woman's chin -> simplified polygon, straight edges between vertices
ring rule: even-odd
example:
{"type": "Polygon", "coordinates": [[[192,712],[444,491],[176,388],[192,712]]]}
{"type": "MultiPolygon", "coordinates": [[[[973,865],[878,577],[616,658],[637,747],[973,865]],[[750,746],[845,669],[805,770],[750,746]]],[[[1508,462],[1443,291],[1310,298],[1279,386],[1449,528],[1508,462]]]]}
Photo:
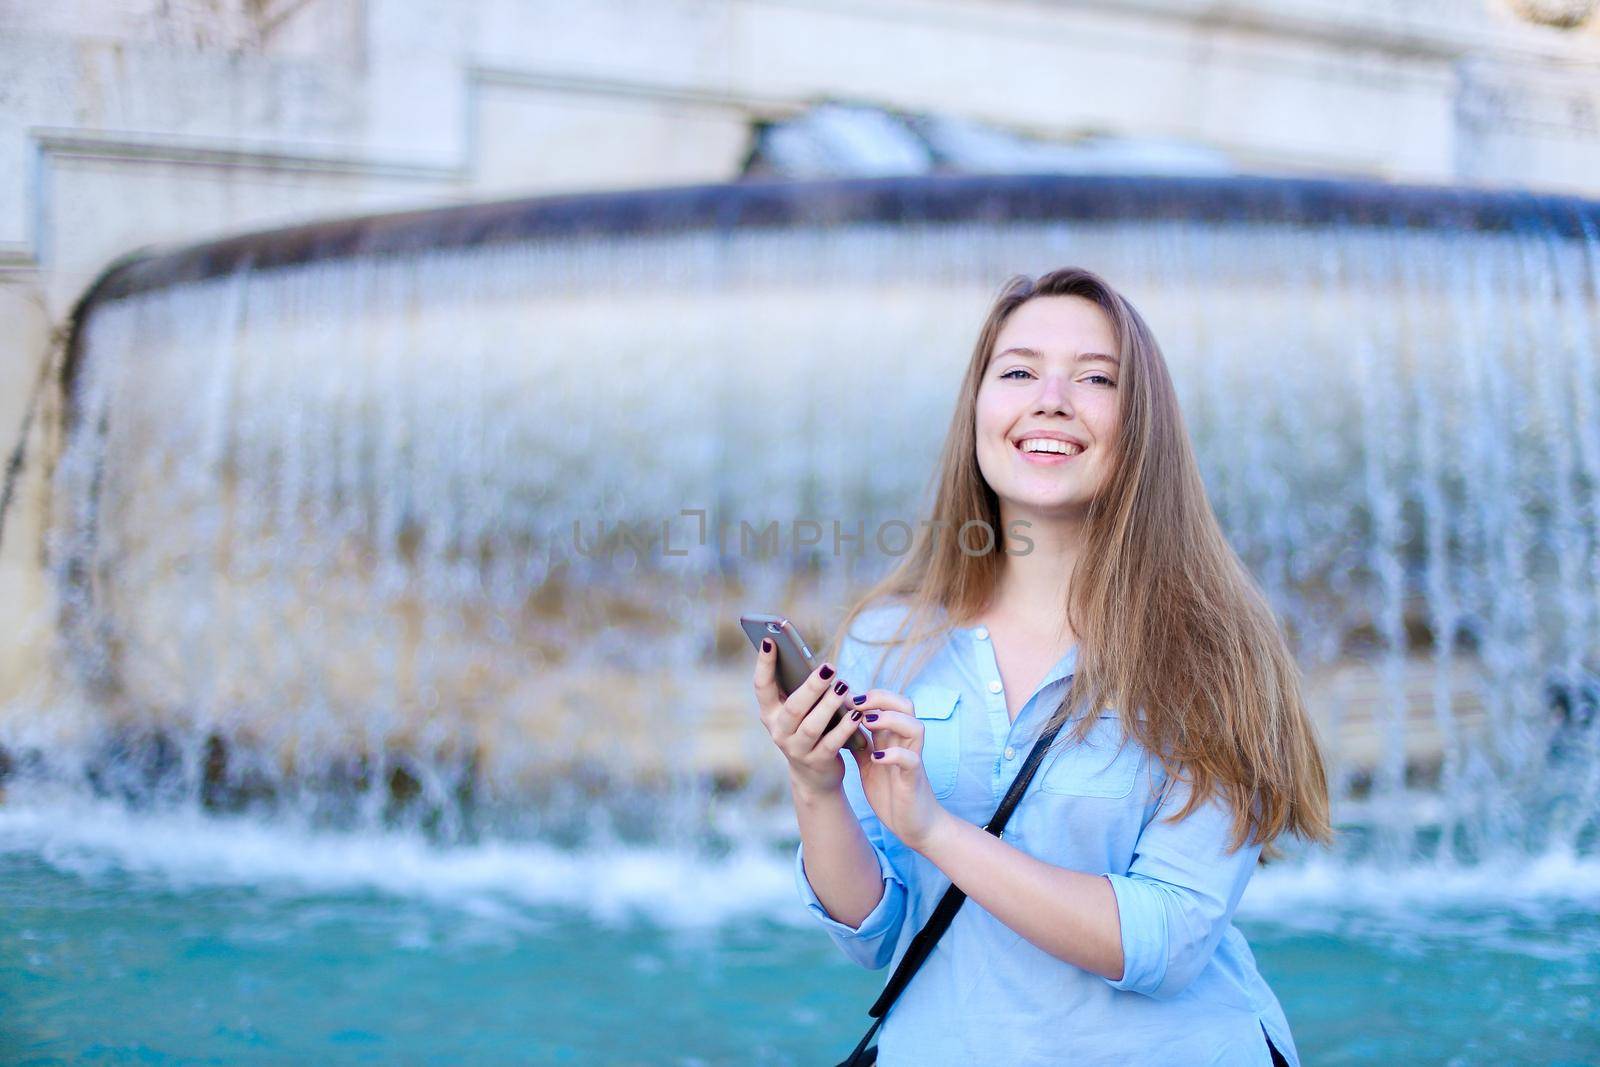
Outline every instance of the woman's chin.
{"type": "Polygon", "coordinates": [[[1035,524],[1078,520],[1082,518],[1090,502],[1077,495],[1057,494],[1028,494],[1001,498],[1012,521],[1027,521],[1035,524]]]}

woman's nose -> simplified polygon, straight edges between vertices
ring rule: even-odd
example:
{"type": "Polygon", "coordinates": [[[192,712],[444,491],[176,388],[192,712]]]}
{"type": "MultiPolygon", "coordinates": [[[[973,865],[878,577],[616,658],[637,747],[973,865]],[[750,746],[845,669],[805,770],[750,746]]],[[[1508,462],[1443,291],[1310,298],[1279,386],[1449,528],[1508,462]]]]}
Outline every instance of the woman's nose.
{"type": "Polygon", "coordinates": [[[1052,374],[1043,376],[1039,398],[1039,407],[1041,412],[1071,413],[1067,385],[1063,376],[1052,374]]]}

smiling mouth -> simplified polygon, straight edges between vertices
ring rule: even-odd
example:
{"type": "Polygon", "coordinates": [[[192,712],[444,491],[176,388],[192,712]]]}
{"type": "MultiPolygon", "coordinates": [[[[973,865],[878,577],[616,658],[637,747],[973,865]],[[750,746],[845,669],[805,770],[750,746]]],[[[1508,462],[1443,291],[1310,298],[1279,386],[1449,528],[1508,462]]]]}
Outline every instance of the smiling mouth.
{"type": "Polygon", "coordinates": [[[1064,463],[1082,454],[1082,450],[1072,443],[1056,441],[1052,439],[1032,439],[1025,442],[1014,442],[1013,446],[1028,463],[1043,465],[1051,465],[1064,463]],[[1031,449],[1023,445],[1033,445],[1031,449]]]}

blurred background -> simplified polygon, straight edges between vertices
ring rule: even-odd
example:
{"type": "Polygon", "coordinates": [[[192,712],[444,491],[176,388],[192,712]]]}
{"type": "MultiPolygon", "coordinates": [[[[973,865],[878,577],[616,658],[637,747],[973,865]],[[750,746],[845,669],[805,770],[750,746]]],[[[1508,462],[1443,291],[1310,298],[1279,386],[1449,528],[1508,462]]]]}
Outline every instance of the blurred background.
{"type": "Polygon", "coordinates": [[[852,1047],[883,977],[845,962],[798,904],[785,768],[755,717],[740,611],[786,612],[819,647],[920,518],[964,363],[989,299],[1008,274],[1083,264],[1129,293],[1162,339],[1218,517],[1290,633],[1326,749],[1341,843],[1260,869],[1238,917],[1310,1063],[1600,1063],[1600,167],[1600,4],[1589,0],[683,0],[148,0],[0,1],[0,902],[0,1061],[833,1063],[852,1047]]]}

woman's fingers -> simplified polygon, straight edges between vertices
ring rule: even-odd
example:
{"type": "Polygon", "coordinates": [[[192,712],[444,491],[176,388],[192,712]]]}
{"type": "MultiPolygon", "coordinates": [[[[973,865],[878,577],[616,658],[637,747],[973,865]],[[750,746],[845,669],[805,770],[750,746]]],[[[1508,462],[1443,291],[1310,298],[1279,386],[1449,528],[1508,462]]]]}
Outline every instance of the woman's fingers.
{"type": "MultiPolygon", "coordinates": [[[[807,749],[814,748],[822,737],[829,729],[829,722],[845,700],[849,692],[847,684],[841,679],[835,678],[795,729],[796,743],[807,749]]],[[[843,716],[848,719],[848,710],[843,716]]]]}
{"type": "Polygon", "coordinates": [[[804,683],[785,699],[784,707],[793,724],[800,724],[815,707],[820,699],[829,694],[831,690],[841,682],[831,664],[823,663],[813,670],[804,683]]]}
{"type": "Polygon", "coordinates": [[[784,698],[776,683],[776,668],[777,658],[776,643],[769,638],[763,638],[757,650],[757,659],[753,681],[754,689],[763,722],[771,728],[770,718],[775,718],[784,698]]]}
{"type": "Polygon", "coordinates": [[[774,737],[780,740],[790,737],[823,695],[838,681],[830,664],[821,664],[797,690],[785,697],[777,681],[777,642],[765,637],[757,651],[757,661],[753,679],[753,684],[762,720],[774,737]]]}
{"type": "Polygon", "coordinates": [[[864,700],[856,706],[867,712],[886,710],[899,712],[909,716],[915,715],[912,701],[903,694],[888,690],[874,688],[866,691],[864,700]]]}
{"type": "Polygon", "coordinates": [[[924,727],[921,721],[911,715],[896,711],[885,710],[865,713],[863,724],[873,735],[880,749],[886,743],[899,745],[917,753],[921,751],[924,733],[924,727]]]}
{"type": "Polygon", "coordinates": [[[838,722],[820,738],[817,748],[835,755],[849,740],[858,729],[861,713],[853,709],[847,699],[841,695],[840,702],[844,710],[838,722]]]}
{"type": "Polygon", "coordinates": [[[864,763],[869,762],[877,766],[895,768],[897,772],[911,772],[920,771],[922,765],[920,754],[903,747],[891,746],[886,748],[881,748],[860,761],[864,763]]]}

